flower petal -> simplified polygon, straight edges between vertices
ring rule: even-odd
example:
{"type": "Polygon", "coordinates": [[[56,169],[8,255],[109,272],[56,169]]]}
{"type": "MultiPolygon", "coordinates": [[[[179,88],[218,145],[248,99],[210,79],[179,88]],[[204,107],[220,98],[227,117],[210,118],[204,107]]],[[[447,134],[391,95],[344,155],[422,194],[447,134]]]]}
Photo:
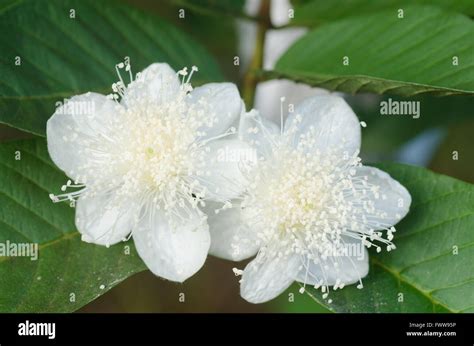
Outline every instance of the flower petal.
{"type": "Polygon", "coordinates": [[[75,221],[77,229],[82,235],[82,240],[86,242],[101,245],[112,245],[124,240],[131,231],[133,227],[135,208],[132,203],[119,200],[115,194],[111,193],[92,196],[82,195],[76,203],[76,212],[75,221]]]}
{"type": "Polygon", "coordinates": [[[360,239],[356,239],[348,236],[342,236],[342,247],[339,248],[335,247],[332,254],[327,254],[326,259],[320,259],[319,263],[316,263],[312,260],[305,257],[301,259],[302,267],[298,274],[296,281],[312,285],[316,285],[322,280],[323,285],[333,286],[338,282],[346,285],[355,283],[367,275],[369,270],[369,256],[366,248],[360,239]]]}
{"type": "Polygon", "coordinates": [[[331,95],[317,95],[305,100],[296,107],[293,113],[290,114],[285,124],[285,134],[289,135],[294,146],[301,145],[303,141],[306,143],[305,149],[309,152],[316,150],[323,152],[336,149],[342,151],[346,151],[350,156],[360,149],[361,137],[361,132],[358,118],[342,97],[331,95]]]}
{"type": "Polygon", "coordinates": [[[247,143],[255,149],[259,157],[268,158],[272,153],[273,144],[279,140],[281,133],[280,128],[272,121],[267,119],[259,114],[255,109],[247,113],[241,115],[239,127],[239,138],[247,143]]]}
{"type": "Polygon", "coordinates": [[[149,205],[145,214],[133,232],[133,238],[138,253],[149,269],[156,275],[171,281],[182,282],[196,273],[203,265],[207,256],[210,244],[210,237],[208,227],[198,210],[188,206],[177,211],[179,215],[168,215],[163,211],[158,209],[153,205],[149,205]]]}
{"type": "Polygon", "coordinates": [[[263,303],[275,298],[290,286],[293,282],[298,272],[300,262],[298,256],[292,256],[279,258],[275,256],[263,256],[259,255],[247,265],[243,273],[240,289],[241,296],[251,303],[263,303]]]}
{"type": "Polygon", "coordinates": [[[238,118],[243,110],[245,110],[238,90],[235,84],[229,83],[210,83],[194,89],[189,95],[188,102],[191,106],[196,105],[203,108],[207,112],[216,116],[216,122],[209,127],[207,125],[199,130],[207,134],[202,139],[210,138],[221,135],[230,128],[237,125],[238,118]]]}
{"type": "Polygon", "coordinates": [[[180,91],[181,84],[175,71],[166,63],[153,63],[142,71],[134,81],[128,85],[125,91],[121,102],[128,107],[132,107],[136,104],[144,101],[151,102],[155,102],[157,105],[168,102],[174,99],[180,91]]]}
{"type": "Polygon", "coordinates": [[[397,224],[408,213],[411,203],[411,197],[407,189],[385,172],[373,167],[362,166],[357,168],[355,178],[360,178],[367,182],[367,188],[363,191],[351,197],[360,201],[362,197],[361,193],[364,193],[364,198],[368,198],[371,203],[373,203],[374,211],[370,213],[369,223],[372,228],[376,230],[385,229],[397,224]],[[376,193],[371,189],[376,188],[376,193]]]}
{"type": "Polygon", "coordinates": [[[78,176],[83,174],[87,175],[87,172],[80,172],[82,167],[87,160],[91,158],[90,149],[100,149],[94,139],[99,137],[100,134],[107,134],[109,130],[108,124],[117,120],[114,117],[117,113],[117,104],[103,95],[95,93],[87,93],[81,95],[75,96],[68,100],[63,106],[58,108],[51,118],[47,122],[47,141],[49,153],[54,163],[70,177],[76,180],[78,176]]]}
{"type": "Polygon", "coordinates": [[[205,177],[197,177],[202,187],[206,188],[206,197],[216,201],[226,201],[238,197],[243,191],[246,184],[246,180],[243,174],[247,165],[252,164],[256,160],[254,152],[247,144],[239,140],[233,139],[221,139],[212,141],[203,148],[206,150],[205,159],[201,163],[202,169],[206,171],[205,177]]]}
{"type": "Polygon", "coordinates": [[[206,201],[206,206],[202,209],[208,216],[208,221],[211,238],[211,244],[209,252],[212,255],[221,258],[234,261],[240,261],[256,255],[259,248],[258,240],[256,236],[243,222],[241,218],[241,209],[238,205],[228,209],[222,209],[222,204],[210,201],[206,201]]]}

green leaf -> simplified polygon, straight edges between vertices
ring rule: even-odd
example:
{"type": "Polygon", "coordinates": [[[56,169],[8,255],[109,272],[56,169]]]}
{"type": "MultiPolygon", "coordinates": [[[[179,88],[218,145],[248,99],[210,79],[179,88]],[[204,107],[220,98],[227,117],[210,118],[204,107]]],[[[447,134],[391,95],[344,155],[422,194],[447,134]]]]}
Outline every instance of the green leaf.
{"type": "Polygon", "coordinates": [[[243,9],[246,0],[166,0],[176,6],[180,6],[188,9],[198,14],[204,15],[219,16],[230,16],[234,17],[245,16],[243,9]]]}
{"type": "Polygon", "coordinates": [[[329,304],[321,296],[321,292],[307,287],[308,293],[319,303],[336,312],[462,312],[473,311],[474,307],[474,187],[470,184],[417,167],[398,164],[380,164],[379,168],[387,172],[407,188],[412,196],[412,203],[409,214],[397,226],[394,242],[398,248],[394,251],[377,254],[370,250],[370,270],[368,275],[363,281],[364,289],[357,289],[355,284],[339,290],[329,292],[333,303],[329,304]]]}
{"type": "Polygon", "coordinates": [[[360,92],[389,93],[405,96],[427,93],[438,95],[461,94],[474,95],[474,23],[468,18],[460,14],[446,13],[437,8],[431,7],[414,6],[405,8],[403,19],[398,18],[396,9],[360,17],[346,19],[322,26],[307,34],[293,45],[278,61],[274,71],[270,73],[270,77],[282,77],[304,82],[311,85],[352,93],[360,92]],[[453,56],[458,58],[458,66],[453,65],[453,56]],[[347,65],[342,64],[346,56],[349,60],[347,65]]]}
{"type": "Polygon", "coordinates": [[[63,203],[53,204],[49,198],[49,192],[56,191],[67,179],[50,160],[46,148],[45,139],[4,142],[0,146],[0,244],[37,243],[39,248],[37,261],[32,260],[28,257],[0,257],[0,312],[72,312],[98,297],[128,277],[146,268],[134,249],[132,241],[107,248],[82,242],[74,224],[74,209],[63,203]],[[130,254],[126,253],[127,246],[130,250],[130,254]]]}
{"type": "Polygon", "coordinates": [[[187,66],[196,65],[200,69],[193,80],[195,85],[207,81],[216,81],[221,79],[221,75],[213,58],[199,45],[188,36],[161,19],[118,2],[85,0],[50,1],[40,0],[25,0],[0,8],[0,31],[9,34],[0,36],[0,50],[5,53],[0,60],[0,72],[3,77],[0,86],[0,122],[40,135],[45,135],[45,123],[55,110],[55,103],[71,96],[89,91],[95,91],[107,94],[111,92],[111,84],[117,80],[115,65],[127,56],[131,59],[132,69],[135,74],[153,62],[168,62],[175,70],[187,66]],[[21,58],[21,65],[15,65],[16,56],[21,58]],[[75,18],[71,18],[71,10],[75,11],[75,18]]]}
{"type": "Polygon", "coordinates": [[[163,1],[148,3],[145,8],[145,3],[133,3],[137,6],[141,6],[148,11],[151,11],[170,21],[174,25],[190,35],[211,53],[214,57],[219,57],[218,62],[221,69],[225,76],[225,80],[239,80],[241,76],[238,66],[237,67],[233,64],[229,64],[234,58],[238,49],[238,23],[237,19],[243,15],[244,0],[203,0],[199,1],[191,0],[168,0],[163,1]],[[180,10],[185,9],[185,20],[179,17],[180,10]]]}
{"type": "Polygon", "coordinates": [[[286,313],[329,313],[332,312],[322,305],[315,302],[310,295],[300,293],[299,290],[301,286],[295,282],[284,292],[282,293],[275,299],[263,304],[264,308],[269,312],[286,313]]]}
{"type": "Polygon", "coordinates": [[[470,0],[385,0],[381,1],[377,0],[333,0],[329,1],[312,0],[299,4],[295,4],[294,10],[295,14],[294,18],[291,23],[295,25],[313,26],[322,23],[349,17],[361,16],[392,8],[398,10],[414,4],[420,4],[438,6],[447,11],[455,11],[463,13],[470,16],[474,15],[474,3],[470,0]]]}

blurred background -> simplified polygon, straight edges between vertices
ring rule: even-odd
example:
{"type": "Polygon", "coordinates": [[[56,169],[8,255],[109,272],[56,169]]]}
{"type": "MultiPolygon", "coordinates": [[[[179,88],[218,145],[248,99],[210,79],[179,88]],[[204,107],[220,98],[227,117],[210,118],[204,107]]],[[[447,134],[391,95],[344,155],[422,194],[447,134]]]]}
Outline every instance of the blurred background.
{"type": "MultiPolygon", "coordinates": [[[[474,123],[473,119],[474,105],[473,98],[458,97],[440,98],[426,96],[412,99],[421,102],[421,117],[415,120],[410,117],[380,116],[380,100],[391,98],[397,101],[401,98],[389,95],[383,96],[363,94],[354,96],[344,95],[360,119],[368,124],[363,130],[362,157],[364,162],[395,161],[427,167],[436,172],[445,174],[474,184],[473,143],[474,123]],[[455,151],[458,159],[453,159],[455,151]]],[[[96,300],[82,308],[79,312],[321,312],[327,311],[305,294],[298,293],[299,286],[295,284],[277,299],[265,304],[253,305],[240,298],[238,278],[233,274],[232,267],[243,269],[247,262],[234,263],[210,257],[199,273],[182,284],[172,283],[156,277],[147,271],[132,276],[96,300]]],[[[246,17],[257,16],[260,0],[168,0],[164,1],[142,0],[127,0],[130,5],[157,14],[178,26],[207,48],[218,61],[227,81],[232,81],[240,86],[245,72],[248,68],[254,47],[257,30],[255,22],[246,17]],[[226,7],[228,12],[218,15],[205,8],[226,7]],[[179,9],[186,9],[186,20],[178,18],[179,9]],[[241,59],[238,67],[234,65],[234,57],[241,59]]],[[[266,33],[263,60],[264,68],[271,69],[280,54],[308,29],[289,26],[288,10],[292,7],[288,0],[271,0],[271,19],[274,27],[284,26],[266,33]]],[[[326,91],[287,81],[277,80],[260,83],[257,88],[254,105],[264,116],[276,120],[280,118],[280,97],[285,96],[287,101],[294,103],[313,94],[326,91]]],[[[30,135],[0,125],[0,140],[26,138],[30,135]]]]}

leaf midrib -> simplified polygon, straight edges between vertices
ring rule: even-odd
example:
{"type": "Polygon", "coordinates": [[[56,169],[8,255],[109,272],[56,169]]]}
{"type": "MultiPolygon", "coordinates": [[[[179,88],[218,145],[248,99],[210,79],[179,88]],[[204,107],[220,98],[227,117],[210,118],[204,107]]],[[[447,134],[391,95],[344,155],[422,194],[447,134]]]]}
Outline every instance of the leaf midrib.
{"type": "MultiPolygon", "coordinates": [[[[80,235],[80,233],[76,231],[70,231],[72,232],[67,232],[60,236],[60,237],[56,238],[44,243],[40,243],[38,246],[38,251],[40,250],[44,250],[44,249],[54,245],[62,241],[67,241],[72,239],[80,235]]],[[[0,263],[2,263],[16,258],[14,257],[1,257],[0,259],[0,263]]],[[[32,240],[20,232],[28,241],[32,242],[32,240]]]]}
{"type": "Polygon", "coordinates": [[[16,2],[12,2],[12,3],[6,6],[2,9],[0,9],[0,15],[1,15],[7,12],[16,7],[21,3],[25,1],[23,0],[17,0],[16,2]]]}
{"type": "MultiPolygon", "coordinates": [[[[436,91],[443,91],[462,94],[474,95],[474,91],[465,90],[438,86],[434,86],[420,83],[370,76],[359,74],[336,75],[332,74],[314,73],[305,73],[300,71],[294,72],[294,70],[286,69],[283,71],[278,71],[278,64],[274,70],[265,70],[261,72],[266,76],[269,77],[264,79],[283,78],[289,78],[297,81],[299,79],[314,85],[336,81],[342,79],[343,82],[350,81],[358,81],[367,80],[364,85],[373,82],[396,83],[400,84],[387,89],[411,86],[421,87],[426,88],[409,94],[414,95],[436,91]],[[312,80],[315,76],[322,80],[316,81],[312,80]]],[[[385,90],[379,93],[386,93],[386,90],[385,90]]]]}

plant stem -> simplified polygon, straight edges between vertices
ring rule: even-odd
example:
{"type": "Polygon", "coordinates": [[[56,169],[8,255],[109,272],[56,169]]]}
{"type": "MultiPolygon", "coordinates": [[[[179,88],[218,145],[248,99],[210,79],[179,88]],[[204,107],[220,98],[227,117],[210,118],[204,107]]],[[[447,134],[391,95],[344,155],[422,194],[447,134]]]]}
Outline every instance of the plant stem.
{"type": "Polygon", "coordinates": [[[248,69],[244,75],[242,85],[242,92],[244,101],[248,109],[253,108],[256,87],[259,80],[258,73],[262,68],[263,64],[263,60],[265,37],[267,30],[272,27],[270,16],[270,0],[262,0],[260,5],[258,17],[257,31],[253,55],[248,69]]]}

